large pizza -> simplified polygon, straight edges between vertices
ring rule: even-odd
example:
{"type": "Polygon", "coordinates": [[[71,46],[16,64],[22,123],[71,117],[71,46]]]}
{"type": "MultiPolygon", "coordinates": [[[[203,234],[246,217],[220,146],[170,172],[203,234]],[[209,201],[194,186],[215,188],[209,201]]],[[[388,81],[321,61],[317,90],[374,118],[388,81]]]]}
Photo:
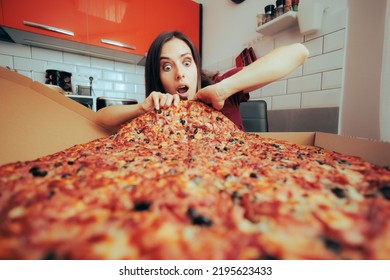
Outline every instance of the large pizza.
{"type": "Polygon", "coordinates": [[[390,259],[390,171],[357,158],[313,147],[302,146],[243,132],[219,112],[201,103],[182,101],[180,106],[148,113],[126,124],[114,136],[99,139],[30,161],[7,164],[0,167],[0,259],[390,259]]]}

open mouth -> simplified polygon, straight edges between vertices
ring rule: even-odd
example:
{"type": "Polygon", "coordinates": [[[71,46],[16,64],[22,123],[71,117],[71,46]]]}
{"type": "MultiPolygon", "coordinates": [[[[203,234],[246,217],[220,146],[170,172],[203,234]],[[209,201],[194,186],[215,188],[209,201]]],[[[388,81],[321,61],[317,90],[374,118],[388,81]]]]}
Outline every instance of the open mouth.
{"type": "Polygon", "coordinates": [[[177,91],[178,94],[183,94],[187,93],[187,92],[189,88],[188,86],[182,85],[184,86],[179,86],[176,91],[177,91]]]}

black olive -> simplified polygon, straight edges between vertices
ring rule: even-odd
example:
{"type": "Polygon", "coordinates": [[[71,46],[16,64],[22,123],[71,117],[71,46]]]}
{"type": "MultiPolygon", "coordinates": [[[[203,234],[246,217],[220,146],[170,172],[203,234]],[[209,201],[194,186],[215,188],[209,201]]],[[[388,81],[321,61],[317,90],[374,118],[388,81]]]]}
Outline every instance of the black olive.
{"type": "Polygon", "coordinates": [[[261,255],[259,259],[262,260],[279,260],[279,258],[275,255],[270,254],[266,253],[265,253],[261,255]]]}
{"type": "Polygon", "coordinates": [[[199,214],[191,207],[190,207],[187,212],[187,216],[191,219],[193,224],[196,225],[209,227],[212,226],[212,222],[211,219],[208,218],[199,214]]]}
{"type": "Polygon", "coordinates": [[[341,164],[348,165],[349,165],[351,164],[347,161],[343,159],[337,159],[336,161],[341,164]]]}
{"type": "Polygon", "coordinates": [[[334,195],[339,198],[344,199],[342,198],[347,198],[346,194],[344,189],[337,187],[333,187],[331,190],[334,195]]]}
{"type": "Polygon", "coordinates": [[[300,168],[299,164],[294,164],[296,165],[292,166],[293,171],[294,170],[298,170],[300,168]]]}
{"type": "Polygon", "coordinates": [[[199,133],[198,132],[198,128],[195,128],[194,133],[195,134],[199,133]]]}
{"type": "Polygon", "coordinates": [[[186,120],[184,119],[180,119],[180,123],[183,125],[187,124],[186,123],[186,120]]]}
{"type": "Polygon", "coordinates": [[[141,201],[139,202],[134,202],[134,206],[133,210],[136,211],[145,211],[149,210],[150,206],[151,206],[151,202],[149,201],[141,201]]]}
{"type": "Polygon", "coordinates": [[[42,260],[57,260],[59,259],[57,253],[54,251],[48,251],[43,255],[42,260]]]}
{"type": "Polygon", "coordinates": [[[218,116],[216,118],[217,121],[222,121],[222,118],[218,116]]]}
{"type": "Polygon", "coordinates": [[[390,200],[390,186],[385,186],[379,189],[379,190],[381,194],[382,194],[385,199],[390,200]]]}
{"type": "Polygon", "coordinates": [[[49,200],[57,193],[53,190],[50,190],[48,194],[47,199],[49,200]]]}
{"type": "Polygon", "coordinates": [[[252,178],[258,178],[258,175],[255,173],[251,173],[250,176],[252,178]]]}
{"type": "Polygon", "coordinates": [[[29,171],[34,177],[45,177],[47,175],[47,171],[43,170],[42,170],[37,166],[32,167],[29,171]]]}
{"type": "Polygon", "coordinates": [[[65,173],[60,177],[65,178],[67,178],[71,176],[71,174],[69,173],[65,173]]]}
{"type": "Polygon", "coordinates": [[[238,192],[239,191],[234,191],[230,196],[233,201],[239,201],[243,198],[242,197],[238,192]]]}
{"type": "Polygon", "coordinates": [[[338,254],[341,250],[342,248],[341,244],[337,241],[329,238],[327,237],[322,237],[321,239],[325,245],[327,249],[328,249],[338,254]]]}
{"type": "Polygon", "coordinates": [[[77,169],[76,173],[78,173],[82,171],[88,167],[88,165],[82,165],[77,169]]]}

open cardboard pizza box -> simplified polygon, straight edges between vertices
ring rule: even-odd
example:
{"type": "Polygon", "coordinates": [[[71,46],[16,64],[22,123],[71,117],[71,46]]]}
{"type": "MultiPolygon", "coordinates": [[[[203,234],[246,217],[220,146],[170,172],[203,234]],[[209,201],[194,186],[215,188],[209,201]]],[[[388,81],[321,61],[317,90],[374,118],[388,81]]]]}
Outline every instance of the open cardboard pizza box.
{"type": "MultiPolygon", "coordinates": [[[[43,84],[34,81],[24,76],[0,66],[0,123],[1,127],[0,150],[0,165],[17,161],[32,160],[45,155],[54,153],[72,146],[110,135],[113,130],[98,125],[95,119],[95,112],[66,97],[43,84]]],[[[341,153],[359,156],[368,161],[383,166],[390,166],[390,143],[317,132],[297,132],[287,133],[260,133],[262,136],[285,140],[298,144],[316,146],[341,153]]]]}

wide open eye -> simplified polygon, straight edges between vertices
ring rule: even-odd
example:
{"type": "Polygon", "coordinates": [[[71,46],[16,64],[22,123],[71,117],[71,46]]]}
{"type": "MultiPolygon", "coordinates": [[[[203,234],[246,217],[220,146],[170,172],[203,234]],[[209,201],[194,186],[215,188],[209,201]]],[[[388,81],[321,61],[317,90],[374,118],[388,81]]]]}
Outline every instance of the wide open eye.
{"type": "Polygon", "coordinates": [[[185,60],[183,64],[188,67],[192,65],[192,61],[190,60],[185,60]]]}
{"type": "Polygon", "coordinates": [[[164,64],[162,67],[163,71],[168,72],[172,70],[172,65],[168,64],[164,64]]]}

